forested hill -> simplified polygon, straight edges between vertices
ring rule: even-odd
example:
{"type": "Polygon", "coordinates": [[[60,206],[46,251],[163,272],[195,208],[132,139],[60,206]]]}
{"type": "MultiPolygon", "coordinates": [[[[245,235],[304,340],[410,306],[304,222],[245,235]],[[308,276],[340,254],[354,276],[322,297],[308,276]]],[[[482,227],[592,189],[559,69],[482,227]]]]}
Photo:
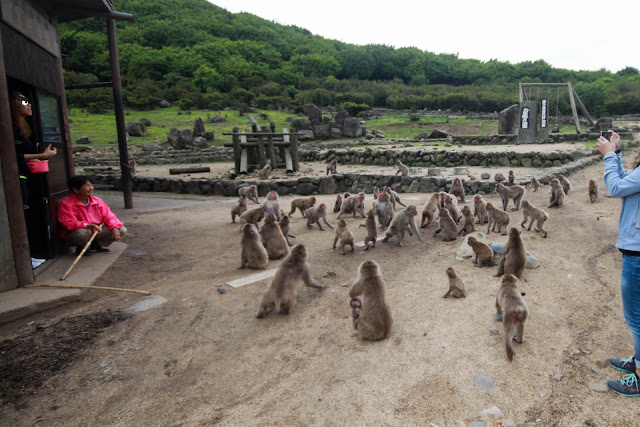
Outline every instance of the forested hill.
{"type": "MultiPolygon", "coordinates": [[[[238,108],[254,103],[263,108],[270,106],[297,107],[309,101],[324,106],[352,103],[378,107],[424,109],[448,108],[465,111],[497,111],[517,101],[517,82],[572,82],[589,110],[596,114],[640,113],[640,75],[637,69],[629,67],[616,73],[605,71],[578,71],[554,68],[540,59],[513,64],[493,60],[485,62],[446,54],[436,54],[414,48],[394,48],[383,45],[357,46],[315,36],[303,28],[281,25],[247,13],[233,14],[204,0],[115,0],[115,10],[134,14],[135,22],[118,22],[119,53],[127,106],[138,108],[155,107],[161,99],[179,103],[182,108],[207,107],[217,109],[227,106],[238,108]]],[[[68,55],[69,72],[64,75],[67,83],[110,80],[105,23],[103,19],[87,19],[60,25],[61,53],[68,55]]],[[[107,106],[110,98],[107,90],[71,91],[67,98],[71,105],[100,109],[107,106]]],[[[559,100],[560,110],[569,108],[565,97],[559,100]]]]}

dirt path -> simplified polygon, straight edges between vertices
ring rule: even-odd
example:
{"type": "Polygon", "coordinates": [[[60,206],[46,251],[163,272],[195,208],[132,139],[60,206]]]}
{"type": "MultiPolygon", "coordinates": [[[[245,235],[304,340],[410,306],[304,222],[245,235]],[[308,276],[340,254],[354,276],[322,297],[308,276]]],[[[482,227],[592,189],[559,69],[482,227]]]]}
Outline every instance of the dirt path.
{"type": "MultiPolygon", "coordinates": [[[[238,270],[240,249],[238,227],[229,223],[230,199],[196,197],[188,208],[145,212],[117,210],[129,229],[128,249],[95,285],[144,289],[167,298],[169,302],[116,324],[64,372],[54,377],[23,402],[0,407],[4,425],[251,425],[464,425],[474,421],[512,421],[519,425],[583,425],[587,419],[600,426],[632,425],[638,414],[633,402],[615,394],[592,391],[590,387],[622,376],[612,368],[593,368],[598,359],[611,356],[628,357],[632,351],[631,338],[622,316],[619,289],[620,256],[614,248],[620,201],[602,197],[595,205],[588,202],[586,182],[594,177],[601,182],[602,164],[572,174],[573,188],[562,209],[550,211],[547,240],[532,231],[523,231],[526,248],[540,259],[540,269],[526,270],[525,299],[531,308],[523,345],[516,344],[514,362],[506,361],[501,324],[494,322],[495,268],[475,268],[469,261],[459,262],[453,254],[462,241],[444,243],[433,238],[434,225],[422,230],[424,244],[408,236],[402,249],[382,242],[374,249],[344,256],[331,250],[332,231],[307,230],[299,213],[294,215],[292,233],[309,248],[312,273],[329,288],[321,291],[301,286],[298,302],[290,315],[255,319],[259,302],[269,279],[219,294],[216,285],[255,273],[238,270]],[[351,326],[348,290],[360,262],[372,258],[380,264],[387,283],[387,296],[395,321],[392,337],[382,342],[361,342],[351,326]],[[469,295],[463,300],[442,299],[447,287],[445,269],[453,265],[468,287],[469,295]],[[495,384],[488,393],[473,385],[480,374],[492,378],[495,384]],[[480,414],[494,405],[505,413],[501,419],[480,414]],[[492,327],[501,331],[497,337],[490,334],[492,327]]],[[[67,316],[128,307],[143,297],[112,293],[85,293],[81,302],[0,327],[1,336],[11,337],[34,329],[29,320],[45,326],[67,316]]],[[[536,206],[546,206],[548,186],[526,196],[536,206]]],[[[421,207],[430,194],[405,194],[401,199],[421,207]]],[[[365,236],[360,219],[347,219],[358,242],[365,236]]],[[[512,213],[512,225],[520,224],[522,213],[512,213]]],[[[492,233],[487,240],[504,242],[505,238],[492,233]]],[[[320,196],[319,200],[332,205],[334,196],[320,196]]],[[[280,204],[287,210],[291,197],[283,197],[280,204]]]]}

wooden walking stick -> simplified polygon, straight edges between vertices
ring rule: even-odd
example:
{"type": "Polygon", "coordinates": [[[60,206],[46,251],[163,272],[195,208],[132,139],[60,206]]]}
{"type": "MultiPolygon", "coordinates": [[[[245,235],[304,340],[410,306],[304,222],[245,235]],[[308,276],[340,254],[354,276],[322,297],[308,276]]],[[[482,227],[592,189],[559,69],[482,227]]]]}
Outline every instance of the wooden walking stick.
{"type": "Polygon", "coordinates": [[[76,258],[72,264],[61,277],[60,280],[64,280],[66,279],[68,275],[84,254],[88,249],[94,239],[98,233],[98,232],[97,228],[92,234],[90,238],[85,245],[81,252],[76,258]]]}

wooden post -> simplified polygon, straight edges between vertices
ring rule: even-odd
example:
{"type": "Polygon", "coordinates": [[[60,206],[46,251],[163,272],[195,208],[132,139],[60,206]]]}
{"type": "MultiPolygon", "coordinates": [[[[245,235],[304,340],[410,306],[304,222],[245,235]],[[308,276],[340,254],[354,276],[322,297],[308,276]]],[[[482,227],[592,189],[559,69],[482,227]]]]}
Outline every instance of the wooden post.
{"type": "Polygon", "coordinates": [[[571,83],[569,83],[571,82],[567,83],[569,95],[570,103],[574,120],[577,134],[580,134],[580,125],[577,113],[576,105],[574,97],[574,92],[571,83]]]}
{"type": "Polygon", "coordinates": [[[592,126],[596,124],[588,112],[580,98],[573,88],[572,87],[572,91],[578,103],[578,105],[581,109],[582,111],[585,115],[589,122],[592,126]]]}
{"type": "Polygon", "coordinates": [[[295,172],[299,170],[298,153],[298,135],[296,134],[291,134],[290,136],[291,152],[292,157],[293,171],[295,172]]]}
{"type": "Polygon", "coordinates": [[[241,149],[240,144],[240,139],[238,133],[238,128],[234,126],[233,131],[232,140],[233,144],[234,162],[236,175],[240,174],[241,149]]]}
{"type": "Polygon", "coordinates": [[[271,133],[267,136],[267,143],[268,155],[271,161],[272,170],[277,168],[275,151],[274,148],[273,137],[271,133]]]}
{"type": "MultiPolygon", "coordinates": [[[[258,168],[261,168],[265,166],[266,162],[266,158],[265,153],[263,136],[259,133],[257,135],[258,157],[258,168]]],[[[267,130],[263,129],[263,132],[267,130]]],[[[274,168],[274,165],[272,165],[272,168],[274,168]]]]}
{"type": "Polygon", "coordinates": [[[245,131],[242,131],[240,138],[241,153],[240,158],[240,172],[238,173],[242,173],[244,174],[248,173],[248,148],[246,147],[242,147],[242,144],[246,144],[247,140],[247,135],[246,137],[245,131]]]}
{"type": "Polygon", "coordinates": [[[255,133],[259,132],[259,126],[257,122],[254,118],[253,116],[248,116],[252,130],[253,133],[255,133]]]}
{"type": "Polygon", "coordinates": [[[519,101],[521,104],[524,100],[524,93],[522,83],[519,83],[519,101]]]}

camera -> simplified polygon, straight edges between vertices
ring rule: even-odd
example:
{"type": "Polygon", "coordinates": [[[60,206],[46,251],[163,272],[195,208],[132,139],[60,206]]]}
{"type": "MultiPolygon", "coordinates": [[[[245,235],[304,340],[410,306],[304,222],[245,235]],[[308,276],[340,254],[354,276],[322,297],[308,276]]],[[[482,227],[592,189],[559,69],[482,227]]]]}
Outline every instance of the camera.
{"type": "Polygon", "coordinates": [[[610,140],[610,132],[608,131],[601,131],[600,134],[600,136],[604,137],[605,139],[610,140]]]}

